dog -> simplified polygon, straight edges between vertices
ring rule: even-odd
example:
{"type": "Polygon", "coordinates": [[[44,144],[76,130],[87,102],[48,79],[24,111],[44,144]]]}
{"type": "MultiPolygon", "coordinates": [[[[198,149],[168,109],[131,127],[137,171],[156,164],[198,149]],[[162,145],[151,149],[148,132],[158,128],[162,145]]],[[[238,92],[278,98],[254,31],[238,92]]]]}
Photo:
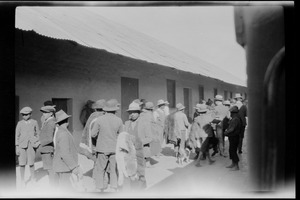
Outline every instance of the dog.
{"type": "Polygon", "coordinates": [[[190,161],[189,156],[190,158],[190,154],[191,152],[189,148],[183,148],[185,149],[180,148],[177,154],[177,163],[181,165],[183,165],[183,162],[189,163],[190,161]]]}

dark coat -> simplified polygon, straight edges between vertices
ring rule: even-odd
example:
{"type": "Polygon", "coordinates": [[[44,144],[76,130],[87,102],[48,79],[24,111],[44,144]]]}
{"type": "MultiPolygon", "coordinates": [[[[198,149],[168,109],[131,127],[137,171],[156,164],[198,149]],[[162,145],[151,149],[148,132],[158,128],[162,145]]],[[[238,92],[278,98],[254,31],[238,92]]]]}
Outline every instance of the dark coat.
{"type": "Polygon", "coordinates": [[[232,113],[232,118],[229,122],[229,126],[228,127],[224,133],[224,135],[229,137],[233,136],[237,136],[240,135],[241,130],[242,126],[242,120],[240,118],[238,113],[232,113]]]}
{"type": "Polygon", "coordinates": [[[52,118],[50,119],[45,121],[43,125],[42,126],[40,133],[40,144],[41,142],[40,148],[40,152],[42,153],[46,153],[53,152],[54,150],[53,138],[55,131],[56,126],[55,119],[56,118],[52,118]]]}
{"type": "Polygon", "coordinates": [[[246,121],[247,111],[247,107],[244,105],[242,105],[239,110],[239,113],[238,113],[242,121],[242,125],[245,126],[247,125],[246,121]]]}

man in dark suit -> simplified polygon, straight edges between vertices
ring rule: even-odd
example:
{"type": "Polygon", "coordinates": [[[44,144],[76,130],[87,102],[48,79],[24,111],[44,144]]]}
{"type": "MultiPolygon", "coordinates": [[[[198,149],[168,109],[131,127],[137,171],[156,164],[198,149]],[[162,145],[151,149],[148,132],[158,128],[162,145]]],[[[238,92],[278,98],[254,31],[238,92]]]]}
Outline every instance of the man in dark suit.
{"type": "Polygon", "coordinates": [[[238,153],[241,154],[242,152],[242,147],[244,135],[246,124],[247,126],[247,121],[246,119],[247,115],[247,111],[246,100],[243,100],[243,104],[240,108],[238,113],[242,121],[242,125],[241,130],[239,141],[238,149],[238,153]]]}

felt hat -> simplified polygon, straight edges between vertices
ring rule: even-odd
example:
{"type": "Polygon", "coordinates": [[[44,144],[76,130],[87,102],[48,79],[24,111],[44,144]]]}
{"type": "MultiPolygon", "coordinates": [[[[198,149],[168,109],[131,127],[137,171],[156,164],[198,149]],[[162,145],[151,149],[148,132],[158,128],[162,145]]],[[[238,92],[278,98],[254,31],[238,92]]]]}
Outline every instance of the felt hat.
{"type": "Polygon", "coordinates": [[[216,95],[215,97],[215,101],[223,101],[223,96],[220,95],[216,95]]]}
{"type": "Polygon", "coordinates": [[[103,109],[105,106],[105,102],[107,102],[103,99],[101,99],[97,101],[92,105],[93,110],[94,109],[103,109]]]}
{"type": "Polygon", "coordinates": [[[128,108],[127,112],[130,111],[140,111],[140,104],[136,102],[133,101],[129,106],[129,110],[128,108]]]}
{"type": "Polygon", "coordinates": [[[164,105],[165,105],[165,101],[161,99],[159,101],[158,99],[157,106],[164,105]]]}
{"type": "Polygon", "coordinates": [[[106,111],[114,111],[119,110],[119,107],[120,105],[116,99],[110,99],[110,100],[106,102],[104,107],[103,110],[106,111]]]}
{"type": "Polygon", "coordinates": [[[60,110],[55,114],[56,116],[56,123],[58,123],[72,116],[67,114],[62,110],[60,110]]]}
{"type": "Polygon", "coordinates": [[[239,110],[237,106],[233,106],[228,110],[232,113],[238,113],[239,111],[239,110]]]}
{"type": "Polygon", "coordinates": [[[242,98],[241,94],[238,93],[234,95],[236,96],[234,97],[235,99],[239,98],[243,99],[243,96],[242,98]]]}
{"type": "Polygon", "coordinates": [[[32,109],[29,107],[25,107],[21,109],[20,112],[22,114],[28,114],[32,112],[32,109]]]}
{"type": "Polygon", "coordinates": [[[151,110],[153,110],[154,106],[155,105],[151,102],[146,102],[145,105],[144,109],[151,110]]]}
{"type": "Polygon", "coordinates": [[[56,104],[55,106],[51,100],[48,100],[44,102],[44,106],[51,105],[49,106],[54,106],[55,108],[56,104]]]}
{"type": "Polygon", "coordinates": [[[180,103],[179,102],[176,106],[177,110],[179,111],[184,109],[185,107],[180,103]]]}
{"type": "Polygon", "coordinates": [[[53,112],[57,111],[56,110],[54,105],[50,106],[52,105],[48,105],[41,107],[40,111],[48,113],[53,112]]]}

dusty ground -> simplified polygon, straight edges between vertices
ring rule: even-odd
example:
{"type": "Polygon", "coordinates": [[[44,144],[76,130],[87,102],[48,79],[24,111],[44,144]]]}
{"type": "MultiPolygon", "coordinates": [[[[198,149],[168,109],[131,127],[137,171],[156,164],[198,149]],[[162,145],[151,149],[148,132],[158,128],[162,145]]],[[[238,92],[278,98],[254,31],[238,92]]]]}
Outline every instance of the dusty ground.
{"type": "MultiPolygon", "coordinates": [[[[20,187],[20,176],[19,167],[16,168],[17,182],[17,189],[15,194],[19,196],[24,196],[28,195],[34,197],[56,197],[65,195],[68,197],[93,197],[98,198],[103,196],[108,197],[159,197],[182,198],[186,197],[190,198],[213,197],[219,198],[242,197],[255,197],[252,185],[249,179],[249,171],[247,163],[247,136],[244,140],[243,154],[239,154],[240,160],[240,171],[230,171],[226,166],[232,163],[228,158],[221,157],[217,154],[212,158],[217,161],[213,165],[209,165],[207,160],[201,162],[202,167],[196,167],[193,158],[195,154],[190,155],[191,159],[189,163],[177,164],[172,145],[166,145],[163,149],[162,156],[158,158],[154,157],[151,161],[153,168],[146,168],[146,173],[147,189],[141,193],[123,193],[119,192],[115,193],[108,192],[102,193],[95,192],[94,184],[91,175],[91,170],[93,166],[93,161],[89,160],[82,156],[79,156],[79,161],[84,171],[83,185],[87,191],[69,194],[55,193],[49,186],[48,174],[43,170],[41,161],[37,161],[35,165],[37,180],[36,184],[28,182],[25,189],[20,187]]],[[[25,176],[25,180],[29,180],[29,169],[26,167],[25,176]]],[[[225,142],[225,147],[228,154],[228,141],[225,142]]]]}

